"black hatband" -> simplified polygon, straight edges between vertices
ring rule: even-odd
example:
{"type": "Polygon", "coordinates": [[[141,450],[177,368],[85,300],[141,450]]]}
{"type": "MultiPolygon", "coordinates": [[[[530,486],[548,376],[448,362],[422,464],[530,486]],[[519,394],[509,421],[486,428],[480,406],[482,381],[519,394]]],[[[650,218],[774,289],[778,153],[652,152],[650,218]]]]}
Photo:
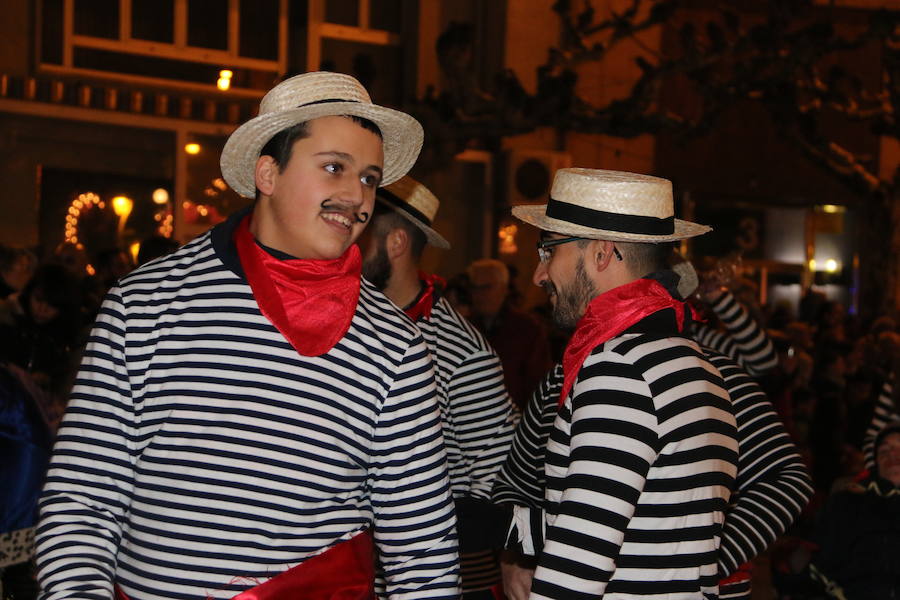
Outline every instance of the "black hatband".
{"type": "Polygon", "coordinates": [[[545,216],[590,228],[626,233],[646,235],[670,235],[674,233],[674,216],[662,218],[638,215],[630,215],[614,213],[588,208],[557,200],[550,197],[545,216]]]}

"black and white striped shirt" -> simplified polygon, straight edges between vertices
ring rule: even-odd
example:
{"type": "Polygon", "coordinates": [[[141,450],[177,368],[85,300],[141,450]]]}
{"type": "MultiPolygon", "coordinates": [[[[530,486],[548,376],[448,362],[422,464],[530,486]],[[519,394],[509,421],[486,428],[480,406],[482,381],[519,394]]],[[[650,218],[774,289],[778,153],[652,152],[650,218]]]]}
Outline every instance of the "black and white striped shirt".
{"type": "Polygon", "coordinates": [[[876,465],[874,446],[878,435],[889,424],[900,423],[900,411],[895,404],[893,393],[893,374],[883,384],[875,403],[872,418],[866,430],[863,445],[863,449],[866,467],[872,471],[876,465]]]}
{"type": "MultiPolygon", "coordinates": [[[[737,567],[762,552],[795,521],[813,493],[810,476],[771,403],[757,384],[732,360],[710,349],[701,348],[722,376],[734,408],[738,434],[739,456],[736,486],[725,521],[718,557],[718,567],[721,578],[731,575],[737,567]]],[[[557,402],[563,381],[562,367],[558,365],[542,382],[528,406],[517,431],[509,456],[496,481],[493,494],[495,502],[516,505],[518,529],[511,532],[510,547],[521,553],[539,551],[543,544],[542,518],[544,449],[557,411],[557,402]]],[[[722,587],[720,595],[729,593],[722,587]]]]}
{"type": "Polygon", "coordinates": [[[114,580],[133,599],[177,599],[230,598],[371,526],[391,596],[410,598],[457,597],[458,563],[455,524],[431,360],[425,342],[415,326],[379,292],[364,282],[349,331],[330,352],[317,357],[301,357],[263,315],[236,266],[229,221],[177,251],[130,274],[107,296],[92,333],[54,453],[42,501],[36,547],[44,598],[110,598],[114,580]]]}
{"type": "Polygon", "coordinates": [[[717,553],[723,520],[736,470],[737,452],[735,420],[721,377],[692,340],[678,335],[673,311],[665,310],[651,315],[622,334],[598,346],[584,362],[571,392],[557,414],[546,448],[546,534],[532,586],[532,598],[628,598],[670,594],[682,598],[715,597],[718,579],[717,553]]]}
{"type": "Polygon", "coordinates": [[[502,367],[499,358],[481,334],[441,297],[434,305],[430,318],[416,321],[433,355],[438,396],[441,406],[451,485],[454,496],[471,496],[489,500],[494,479],[507,454],[517,416],[504,384],[502,367]]]}
{"type": "Polygon", "coordinates": [[[729,357],[746,370],[751,376],[758,377],[765,374],[777,365],[778,358],[771,340],[765,331],[752,317],[745,307],[739,303],[729,291],[725,290],[720,297],[709,305],[727,331],[720,331],[703,323],[693,323],[693,336],[701,345],[715,350],[729,357]]]}
{"type": "MultiPolygon", "coordinates": [[[[436,381],[441,410],[452,492],[456,499],[468,497],[489,501],[491,489],[498,470],[505,459],[512,440],[514,427],[518,416],[506,390],[500,360],[483,336],[442,297],[433,306],[430,317],[416,321],[433,355],[436,381]]],[[[486,589],[500,581],[499,567],[492,549],[486,548],[460,555],[463,592],[486,589]]],[[[472,525],[463,522],[469,512],[461,512],[458,516],[461,536],[479,527],[481,519],[474,519],[472,525]]]]}

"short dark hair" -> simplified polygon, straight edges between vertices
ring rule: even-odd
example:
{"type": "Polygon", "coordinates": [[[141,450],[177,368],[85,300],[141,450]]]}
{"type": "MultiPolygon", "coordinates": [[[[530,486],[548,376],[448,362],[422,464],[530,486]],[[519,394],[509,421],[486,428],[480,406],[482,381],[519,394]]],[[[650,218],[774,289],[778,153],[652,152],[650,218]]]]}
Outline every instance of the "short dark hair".
{"type": "MultiPolygon", "coordinates": [[[[283,171],[290,160],[294,143],[309,136],[309,120],[286,128],[275,134],[263,147],[260,152],[260,156],[271,156],[279,167],[279,171],[283,171]]],[[[384,139],[380,129],[373,121],[354,115],[339,115],[349,119],[363,128],[376,134],[379,138],[384,139]]]]}
{"type": "Polygon", "coordinates": [[[414,258],[419,259],[422,254],[427,243],[427,237],[424,232],[396,210],[379,201],[376,201],[373,218],[373,232],[377,238],[382,238],[393,229],[401,229],[406,232],[410,239],[411,247],[411,252],[414,258]]]}
{"type": "Polygon", "coordinates": [[[674,244],[670,242],[656,243],[614,242],[629,270],[634,276],[643,277],[651,273],[667,268],[667,259],[674,244]]]}

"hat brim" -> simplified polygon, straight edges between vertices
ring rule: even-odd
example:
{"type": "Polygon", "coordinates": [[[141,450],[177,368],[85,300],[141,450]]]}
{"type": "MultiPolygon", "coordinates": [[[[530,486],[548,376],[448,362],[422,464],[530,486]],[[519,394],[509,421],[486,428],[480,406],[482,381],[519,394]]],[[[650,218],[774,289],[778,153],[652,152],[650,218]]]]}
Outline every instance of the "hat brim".
{"type": "Polygon", "coordinates": [[[256,163],[265,144],[279,132],[294,125],[325,116],[352,115],[368,119],[378,126],[382,134],[384,158],[381,186],[387,185],[399,179],[411,169],[418,157],[424,138],[423,129],[416,119],[406,113],[378,105],[356,102],[328,102],[299,107],[291,110],[262,114],[248,121],[235,130],[228,139],[221,154],[220,165],[224,179],[235,192],[247,198],[253,198],[256,192],[255,177],[256,163]]]}
{"type": "Polygon", "coordinates": [[[376,201],[395,212],[420,229],[425,235],[428,244],[443,249],[450,249],[451,245],[447,240],[433,229],[403,210],[377,196],[376,201]]]}
{"type": "Polygon", "coordinates": [[[713,229],[711,227],[678,219],[674,219],[674,233],[665,235],[636,234],[624,232],[596,229],[545,216],[547,205],[524,205],[512,207],[512,215],[524,222],[546,231],[590,239],[642,243],[659,243],[686,239],[707,233],[713,229]]]}

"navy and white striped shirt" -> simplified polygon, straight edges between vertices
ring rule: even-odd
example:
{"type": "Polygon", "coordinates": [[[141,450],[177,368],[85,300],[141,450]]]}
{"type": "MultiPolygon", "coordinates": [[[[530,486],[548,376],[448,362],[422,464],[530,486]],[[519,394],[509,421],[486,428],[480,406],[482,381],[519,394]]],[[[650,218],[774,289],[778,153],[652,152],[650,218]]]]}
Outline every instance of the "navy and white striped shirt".
{"type": "Polygon", "coordinates": [[[436,382],[443,420],[451,483],[454,496],[471,496],[489,500],[494,479],[507,454],[513,435],[514,426],[518,416],[505,388],[500,360],[483,336],[442,297],[435,303],[430,317],[416,322],[433,354],[436,382]]]}
{"type": "Polygon", "coordinates": [[[110,598],[114,581],[133,599],[177,599],[230,598],[371,526],[391,597],[440,598],[458,596],[458,562],[455,524],[431,360],[421,333],[379,292],[364,282],[349,331],[328,354],[302,357],[263,315],[242,276],[231,239],[234,218],[175,252],[130,274],[107,296],[92,333],[54,453],[42,501],[36,549],[44,598],[110,598]]]}
{"type": "MultiPolygon", "coordinates": [[[[488,502],[495,477],[508,452],[518,415],[506,390],[500,360],[483,336],[442,297],[434,303],[430,317],[415,321],[432,353],[447,455],[452,493],[455,499],[474,498],[488,502]]],[[[460,554],[463,592],[487,589],[500,581],[499,567],[493,549],[486,548],[460,554]]],[[[468,512],[458,514],[460,533],[485,535],[474,530],[481,526],[482,514],[470,524],[465,522],[468,512]]]]}
{"type": "Polygon", "coordinates": [[[546,536],[532,585],[532,598],[633,598],[668,594],[682,598],[715,597],[718,582],[717,553],[723,520],[736,470],[737,455],[736,428],[729,399],[718,371],[707,361],[693,341],[678,335],[673,310],[652,314],[622,334],[598,346],[584,362],[571,392],[557,414],[546,448],[546,536]]]}

